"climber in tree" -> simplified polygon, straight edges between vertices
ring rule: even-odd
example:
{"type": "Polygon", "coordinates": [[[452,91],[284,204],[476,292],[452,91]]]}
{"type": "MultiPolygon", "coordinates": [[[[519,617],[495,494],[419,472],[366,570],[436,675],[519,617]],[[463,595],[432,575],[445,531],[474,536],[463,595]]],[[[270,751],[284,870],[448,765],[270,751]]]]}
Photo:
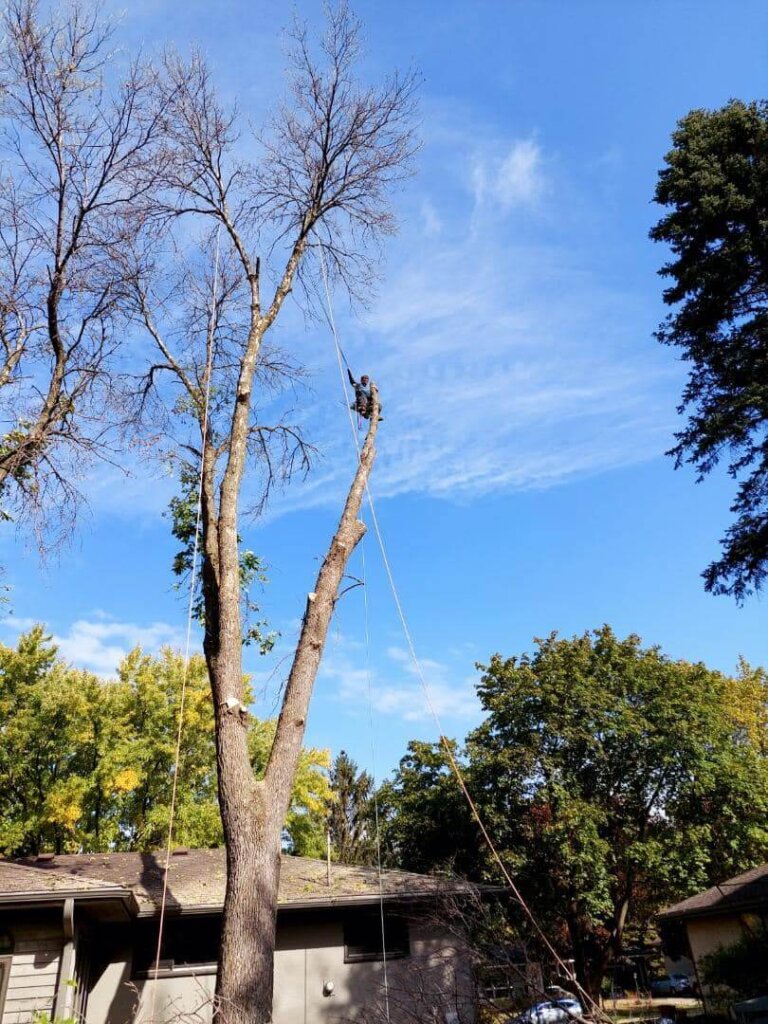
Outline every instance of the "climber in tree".
{"type": "Polygon", "coordinates": [[[368,375],[362,375],[359,382],[355,380],[350,369],[348,367],[348,375],[351,386],[354,388],[355,396],[355,400],[351,407],[354,410],[361,416],[366,419],[370,419],[372,408],[371,383],[368,375]]]}

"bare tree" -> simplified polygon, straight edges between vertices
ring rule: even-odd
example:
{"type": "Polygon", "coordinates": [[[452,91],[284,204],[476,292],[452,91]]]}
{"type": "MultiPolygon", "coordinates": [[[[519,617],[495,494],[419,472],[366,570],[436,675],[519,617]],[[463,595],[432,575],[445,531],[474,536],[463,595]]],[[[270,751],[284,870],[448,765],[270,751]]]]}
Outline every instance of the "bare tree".
{"type": "Polygon", "coordinates": [[[4,9],[0,97],[3,155],[0,186],[0,500],[5,518],[28,515],[40,525],[48,513],[49,541],[64,533],[77,508],[77,475],[91,456],[110,457],[109,428],[116,407],[113,372],[122,319],[120,263],[111,257],[125,249],[140,227],[138,205],[150,185],[149,156],[159,123],[149,106],[152,81],[148,68],[135,62],[115,89],[104,84],[112,60],[109,31],[92,11],[77,4],[43,19],[36,0],[10,0],[4,9]]]}
{"type": "MultiPolygon", "coordinates": [[[[365,531],[358,514],[374,458],[379,405],[374,391],[373,414],[340,522],[308,600],[264,781],[253,781],[243,720],[242,648],[245,635],[241,604],[244,563],[239,534],[245,496],[260,507],[276,478],[306,467],[309,453],[299,428],[287,415],[269,418],[274,392],[298,374],[294,364],[265,340],[296,285],[306,298],[316,292],[321,259],[332,277],[360,296],[370,285],[379,240],[394,228],[387,195],[407,170],[414,148],[412,129],[414,77],[393,77],[379,88],[364,88],[355,77],[360,27],[344,4],[328,13],[327,33],[316,49],[302,25],[292,32],[290,99],[260,138],[244,140],[238,135],[236,114],[218,102],[203,59],[166,54],[158,107],[163,110],[165,142],[157,167],[163,190],[156,200],[148,237],[132,251],[134,314],[154,343],[155,357],[136,391],[140,409],[154,424],[163,423],[169,441],[187,455],[186,481],[201,463],[202,606],[205,626],[204,645],[215,709],[220,804],[227,850],[228,874],[217,988],[217,1018],[232,1024],[271,1020],[274,943],[282,829],[299,756],[312,689],[347,561],[365,531]],[[247,159],[255,145],[259,161],[247,159]]],[[[178,535],[191,537],[189,519],[178,535]]]]}

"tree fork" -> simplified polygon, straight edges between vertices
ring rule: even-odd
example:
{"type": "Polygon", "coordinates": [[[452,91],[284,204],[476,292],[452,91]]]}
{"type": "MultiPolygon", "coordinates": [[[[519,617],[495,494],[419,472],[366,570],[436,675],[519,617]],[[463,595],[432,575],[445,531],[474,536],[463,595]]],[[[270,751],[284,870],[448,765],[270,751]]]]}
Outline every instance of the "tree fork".
{"type": "MultiPolygon", "coordinates": [[[[217,978],[215,1016],[219,1024],[267,1024],[271,1021],[276,921],[282,831],[301,749],[311,697],[342,580],[350,558],[367,529],[358,517],[374,461],[380,406],[377,390],[373,386],[370,424],[336,532],[330,544],[312,592],[308,596],[302,626],[286,686],[273,744],[263,782],[254,783],[240,719],[217,706],[217,742],[222,816],[227,840],[227,879],[220,960],[217,978]]],[[[222,692],[219,680],[213,693],[222,692]]]]}

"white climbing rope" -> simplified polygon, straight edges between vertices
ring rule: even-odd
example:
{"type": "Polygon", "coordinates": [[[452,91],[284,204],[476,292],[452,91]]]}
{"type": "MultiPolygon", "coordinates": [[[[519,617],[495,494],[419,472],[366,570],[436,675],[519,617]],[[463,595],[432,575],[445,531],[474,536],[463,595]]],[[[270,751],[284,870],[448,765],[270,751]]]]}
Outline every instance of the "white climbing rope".
{"type": "Polygon", "coordinates": [[[168,878],[172,850],[179,772],[184,725],[184,717],[189,666],[195,590],[196,586],[201,518],[205,447],[208,429],[214,339],[220,246],[220,224],[216,233],[214,271],[211,292],[211,306],[207,334],[203,417],[201,433],[202,438],[200,468],[196,506],[196,512],[187,614],[186,638],[178,716],[171,798],[158,931],[157,945],[154,965],[150,1023],[154,1021],[157,995],[157,983],[161,956],[168,888],[168,878]]]}
{"type": "MultiPolygon", "coordinates": [[[[557,966],[571,979],[580,996],[599,1019],[610,1023],[610,1019],[599,1005],[581,986],[542,928],[533,912],[514,881],[501,856],[467,787],[466,782],[445,734],[420,662],[399,594],[381,530],[379,524],[369,484],[366,479],[365,488],[370,514],[390,589],[412,662],[423,691],[428,709],[436,727],[450,767],[492,857],[513,896],[557,966]]],[[[328,319],[335,345],[338,368],[358,458],[360,457],[360,445],[352,414],[342,363],[343,355],[338,335],[323,254],[321,249],[321,265],[328,308],[328,319]]]]}
{"type": "MultiPolygon", "coordinates": [[[[366,689],[367,693],[371,747],[371,764],[373,781],[375,844],[376,848],[379,907],[382,951],[382,972],[385,1020],[390,1024],[390,1010],[384,898],[378,796],[378,783],[372,685],[370,662],[370,638],[368,592],[365,553],[365,534],[360,544],[362,575],[364,614],[364,632],[366,655],[366,689]]],[[[320,259],[324,287],[327,301],[329,325],[334,338],[337,361],[354,443],[359,461],[360,457],[360,448],[358,434],[348,396],[342,363],[342,352],[338,337],[328,280],[324,254],[321,248],[320,259]]]]}

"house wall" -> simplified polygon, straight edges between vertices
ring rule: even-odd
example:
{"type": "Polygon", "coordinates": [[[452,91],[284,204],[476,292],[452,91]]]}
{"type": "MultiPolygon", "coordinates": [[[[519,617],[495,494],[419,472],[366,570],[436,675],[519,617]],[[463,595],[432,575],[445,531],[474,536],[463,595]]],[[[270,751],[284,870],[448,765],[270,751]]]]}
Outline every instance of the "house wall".
{"type": "MultiPolygon", "coordinates": [[[[359,1019],[367,1024],[378,1024],[386,1019],[383,962],[344,963],[343,925],[339,919],[316,924],[303,921],[288,922],[279,927],[276,953],[273,1013],[274,1024],[337,1024],[342,1021],[359,1019]],[[324,995],[325,982],[333,982],[333,994],[324,995]]],[[[411,926],[411,952],[410,957],[388,961],[386,970],[390,1017],[393,1024],[409,1024],[416,1019],[419,1010],[441,1008],[448,1021],[452,1010],[456,1024],[474,1021],[471,977],[465,952],[437,928],[413,922],[411,926]]]]}
{"type": "Polygon", "coordinates": [[[36,1012],[52,1012],[57,988],[63,935],[60,912],[32,912],[24,915],[23,921],[12,915],[0,915],[0,930],[9,932],[14,942],[11,967],[4,1005],[2,1009],[2,1024],[28,1024],[36,1012]]]}
{"type": "Polygon", "coordinates": [[[719,916],[690,920],[686,922],[687,931],[693,959],[698,966],[702,958],[722,947],[727,947],[739,941],[743,934],[743,929],[739,916],[719,916]]]}
{"type": "MultiPolygon", "coordinates": [[[[291,915],[279,921],[276,947],[273,1022],[277,1024],[337,1024],[355,1019],[363,1024],[378,1024],[385,1019],[382,962],[344,963],[343,927],[339,916],[316,914],[291,915]],[[333,982],[333,995],[325,995],[322,989],[327,981],[333,982]]],[[[132,982],[130,978],[130,948],[119,941],[119,932],[114,939],[103,948],[104,957],[88,999],[87,1024],[147,1024],[148,1020],[168,1021],[183,1014],[185,1024],[209,1024],[210,1004],[216,976],[210,970],[132,982]]],[[[411,956],[387,963],[390,1017],[392,1024],[412,1024],[419,1009],[441,1007],[446,1024],[471,1024],[474,1020],[471,978],[465,953],[437,929],[417,922],[411,926],[411,956]]]]}

